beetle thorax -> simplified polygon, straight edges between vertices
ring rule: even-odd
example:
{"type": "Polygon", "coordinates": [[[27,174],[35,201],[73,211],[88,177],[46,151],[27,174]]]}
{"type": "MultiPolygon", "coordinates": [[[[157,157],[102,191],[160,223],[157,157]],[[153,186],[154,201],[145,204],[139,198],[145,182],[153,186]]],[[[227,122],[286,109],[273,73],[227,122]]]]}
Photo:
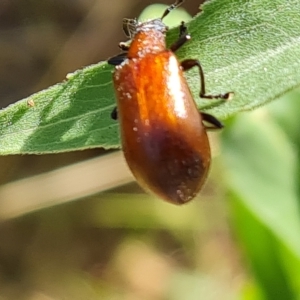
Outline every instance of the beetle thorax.
{"type": "Polygon", "coordinates": [[[142,23],[138,23],[136,26],[134,35],[132,39],[128,53],[128,58],[135,58],[142,57],[150,53],[154,54],[162,52],[166,49],[165,38],[165,33],[167,29],[160,19],[156,19],[146,22],[142,23]]]}

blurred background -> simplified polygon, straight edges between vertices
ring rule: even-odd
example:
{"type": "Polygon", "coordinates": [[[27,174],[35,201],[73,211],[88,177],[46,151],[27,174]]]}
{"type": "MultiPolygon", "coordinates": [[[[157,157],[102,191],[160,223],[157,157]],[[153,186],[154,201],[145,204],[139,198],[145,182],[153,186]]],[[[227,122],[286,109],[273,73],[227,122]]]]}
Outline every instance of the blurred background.
{"type": "MultiPolygon", "coordinates": [[[[300,299],[300,232],[298,202],[299,146],[299,91],[294,91],[269,105],[252,113],[242,114],[225,122],[227,126],[223,133],[210,134],[214,157],[211,173],[203,191],[192,203],[183,207],[176,207],[144,193],[133,180],[124,163],[120,152],[108,153],[101,149],[37,156],[32,155],[0,157],[0,299],[52,300],[65,299],[147,299],[193,300],[200,299],[300,299]],[[110,179],[110,184],[102,185],[102,177],[110,179]],[[84,170],[85,181],[79,176],[84,170]]],[[[0,102],[2,108],[65,79],[67,74],[85,66],[105,60],[119,51],[117,44],[125,39],[122,30],[122,17],[138,17],[146,6],[154,3],[150,0],[139,1],[69,0],[0,0],[0,102]]],[[[191,16],[196,14],[201,1],[186,1],[184,8],[191,16]]],[[[164,8],[159,6],[157,16],[161,16],[164,8]]],[[[171,1],[161,1],[167,5],[171,1]]]]}

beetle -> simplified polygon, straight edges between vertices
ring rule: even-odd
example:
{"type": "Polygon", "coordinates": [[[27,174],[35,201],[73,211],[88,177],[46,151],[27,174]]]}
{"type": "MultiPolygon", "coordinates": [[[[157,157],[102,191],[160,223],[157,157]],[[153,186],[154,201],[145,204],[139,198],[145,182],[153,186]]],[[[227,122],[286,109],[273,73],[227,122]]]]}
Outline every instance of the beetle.
{"type": "Polygon", "coordinates": [[[117,107],[112,113],[112,118],[120,121],[120,132],[123,152],[128,165],[139,184],[145,189],[173,204],[185,204],[194,198],[200,190],[206,180],[211,160],[210,147],[206,129],[218,129],[223,127],[222,123],[213,116],[203,112],[199,112],[185,78],[183,72],[194,67],[198,67],[200,78],[200,98],[217,99],[227,100],[232,96],[231,92],[215,95],[206,94],[205,87],[204,73],[200,62],[195,59],[187,59],[179,62],[174,52],[182,46],[191,38],[183,21],[179,28],[179,39],[167,49],[165,39],[168,28],[162,21],[171,11],[181,5],[185,0],[178,0],[166,9],[161,18],[140,22],[135,19],[123,19],[123,29],[130,41],[118,44],[123,52],[109,59],[108,63],[115,66],[113,80],[117,101],[117,107]],[[209,126],[205,125],[204,120],[209,126]]]}

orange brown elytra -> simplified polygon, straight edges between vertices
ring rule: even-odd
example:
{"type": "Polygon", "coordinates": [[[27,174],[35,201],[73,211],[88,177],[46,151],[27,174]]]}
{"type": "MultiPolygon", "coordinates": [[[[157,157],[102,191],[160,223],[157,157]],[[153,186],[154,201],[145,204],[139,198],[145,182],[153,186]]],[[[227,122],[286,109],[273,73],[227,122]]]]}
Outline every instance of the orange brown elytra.
{"type": "Polygon", "coordinates": [[[187,42],[190,38],[184,23],[181,23],[179,39],[167,50],[165,38],[167,28],[161,20],[172,10],[182,4],[184,0],[177,0],[174,4],[168,7],[161,18],[142,22],[132,19],[123,19],[123,30],[130,39],[129,43],[120,43],[120,47],[124,52],[108,60],[109,64],[116,66],[113,76],[113,80],[117,98],[117,107],[112,113],[112,118],[119,120],[121,134],[122,146],[127,163],[138,183],[144,188],[170,203],[183,204],[193,199],[200,190],[206,180],[211,160],[210,146],[207,135],[207,129],[215,129],[223,127],[222,123],[212,116],[198,111],[183,73],[193,67],[197,67],[199,71],[201,88],[199,97],[210,99],[228,99],[232,93],[213,95],[206,95],[205,90],[204,73],[199,61],[194,59],[187,59],[179,62],[174,52],[187,42]],[[203,121],[208,122],[210,126],[205,126],[203,121]]]}

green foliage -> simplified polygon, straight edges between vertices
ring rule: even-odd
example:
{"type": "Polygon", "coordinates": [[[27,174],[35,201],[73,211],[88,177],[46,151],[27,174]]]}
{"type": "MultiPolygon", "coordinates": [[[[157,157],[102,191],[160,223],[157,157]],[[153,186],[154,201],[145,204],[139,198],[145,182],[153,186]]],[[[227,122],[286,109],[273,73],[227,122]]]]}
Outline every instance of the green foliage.
{"type": "Polygon", "coordinates": [[[226,185],[229,191],[228,198],[232,213],[233,224],[246,258],[251,263],[251,267],[265,299],[299,299],[300,291],[300,242],[299,235],[300,231],[299,190],[299,162],[300,144],[298,128],[299,120],[298,113],[300,92],[294,92],[290,97],[286,97],[264,110],[250,115],[240,115],[231,120],[222,136],[223,146],[222,152],[226,167],[226,185]],[[279,121],[282,126],[278,125],[279,121]]]}
{"type": "MultiPolygon", "coordinates": [[[[202,7],[204,11],[187,24],[192,40],[178,52],[179,58],[198,58],[202,63],[206,76],[208,93],[216,93],[234,91],[235,95],[234,99],[224,105],[212,108],[214,101],[198,100],[199,78],[195,70],[188,72],[187,77],[200,109],[205,108],[218,117],[225,118],[240,111],[252,109],[273,99],[300,84],[300,20],[299,16],[300,4],[298,0],[283,1],[255,0],[249,1],[235,0],[210,1],[202,7]]],[[[76,150],[96,147],[119,148],[118,124],[110,119],[110,113],[115,105],[114,92],[112,84],[112,67],[103,62],[75,72],[67,77],[66,81],[33,95],[10,106],[0,112],[0,154],[49,153],[76,150]],[[33,101],[34,106],[30,105],[28,101],[33,101]]],[[[168,38],[169,43],[177,39],[178,28],[169,31],[168,38]]]]}

